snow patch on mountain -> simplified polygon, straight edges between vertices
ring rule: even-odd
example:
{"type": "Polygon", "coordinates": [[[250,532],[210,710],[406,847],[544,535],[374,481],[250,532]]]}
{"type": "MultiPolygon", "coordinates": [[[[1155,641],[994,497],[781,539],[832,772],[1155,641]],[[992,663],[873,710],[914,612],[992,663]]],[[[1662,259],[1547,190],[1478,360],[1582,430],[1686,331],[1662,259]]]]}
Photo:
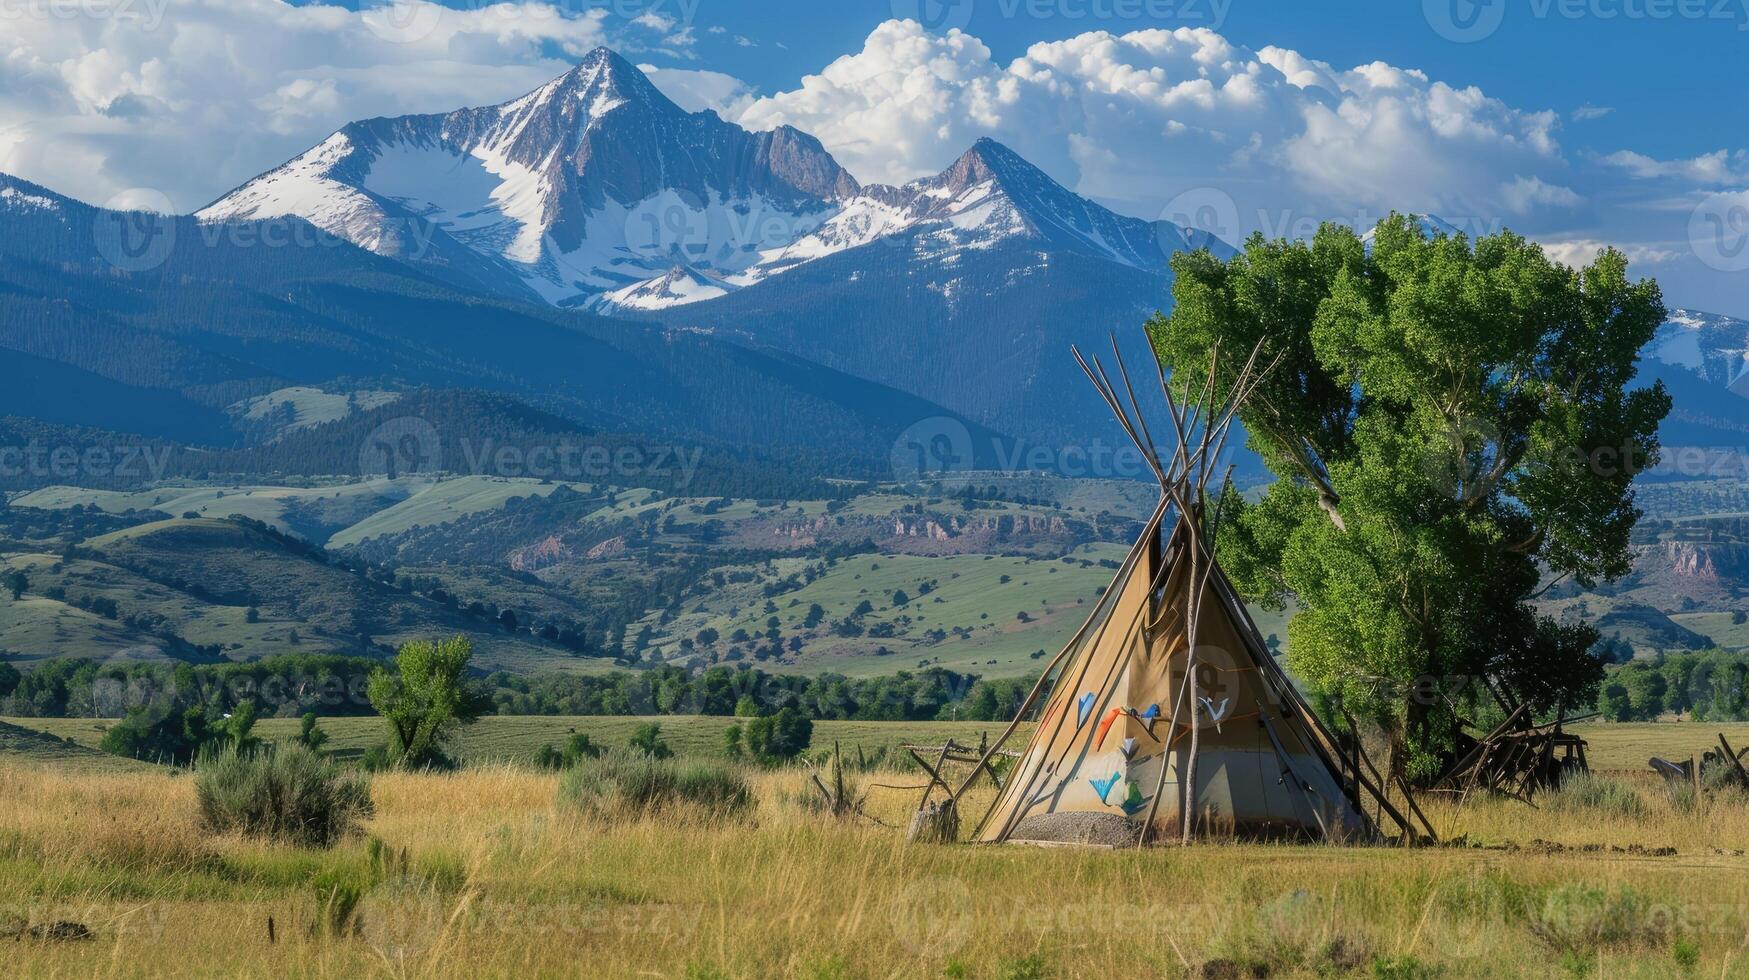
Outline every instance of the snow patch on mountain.
{"type": "Polygon", "coordinates": [[[18,211],[59,211],[59,205],[53,198],[29,192],[13,186],[0,187],[0,207],[18,211]]]}
{"type": "Polygon", "coordinates": [[[711,299],[725,295],[737,287],[683,266],[676,266],[666,274],[606,293],[599,304],[604,310],[627,309],[648,310],[663,309],[711,299]]]}
{"type": "Polygon", "coordinates": [[[1646,351],[1650,357],[1661,362],[1689,369],[1708,381],[1749,398],[1749,321],[1708,313],[1678,308],[1671,310],[1646,351]]]}

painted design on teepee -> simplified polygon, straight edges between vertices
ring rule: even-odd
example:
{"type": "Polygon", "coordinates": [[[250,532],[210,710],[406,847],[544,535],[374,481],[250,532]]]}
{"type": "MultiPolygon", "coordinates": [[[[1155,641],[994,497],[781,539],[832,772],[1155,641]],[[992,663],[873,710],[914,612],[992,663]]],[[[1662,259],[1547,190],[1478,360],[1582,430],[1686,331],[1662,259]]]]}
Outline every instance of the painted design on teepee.
{"type": "Polygon", "coordinates": [[[1214,704],[1210,697],[1204,696],[1199,699],[1207,712],[1212,722],[1217,726],[1217,730],[1230,711],[1231,705],[1231,698],[1223,698],[1218,706],[1214,704]]]}
{"type": "Polygon", "coordinates": [[[1095,743],[1096,749],[1103,749],[1104,741],[1114,722],[1125,714],[1125,709],[1119,708],[1112,708],[1107,713],[1098,728],[1095,743]]]}
{"type": "Polygon", "coordinates": [[[1108,796],[1111,790],[1121,778],[1121,774],[1115,771],[1103,779],[1089,779],[1090,783],[1097,792],[1102,803],[1108,802],[1108,796]]]}
{"type": "Polygon", "coordinates": [[[1143,795],[1140,785],[1134,782],[1129,782],[1126,795],[1120,805],[1126,815],[1132,816],[1146,807],[1151,797],[1143,795]]]}
{"type": "Polygon", "coordinates": [[[1126,760],[1133,760],[1137,745],[1137,741],[1134,737],[1129,737],[1124,739],[1119,750],[1126,760]]]}
{"type": "Polygon", "coordinates": [[[1083,727],[1087,722],[1095,701],[1095,694],[1091,692],[1083,693],[1077,702],[1078,719],[1077,728],[1083,727]]]}

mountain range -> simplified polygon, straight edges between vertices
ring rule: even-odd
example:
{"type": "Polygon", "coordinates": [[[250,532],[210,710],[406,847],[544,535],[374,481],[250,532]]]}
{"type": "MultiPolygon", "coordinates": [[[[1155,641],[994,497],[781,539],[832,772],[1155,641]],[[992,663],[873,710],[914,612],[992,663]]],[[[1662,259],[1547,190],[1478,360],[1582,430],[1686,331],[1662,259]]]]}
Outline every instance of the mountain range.
{"type": "MultiPolygon", "coordinates": [[[[1037,444],[1119,442],[1117,431],[1067,355],[1070,344],[1102,350],[1114,332],[1141,363],[1140,321],[1170,303],[1171,255],[1194,248],[1233,255],[1231,244],[1173,223],[1123,216],[1069,191],[1007,147],[981,138],[942,173],[900,186],[859,184],[815,138],[787,126],[760,133],[675,105],[637,68],[604,47],[541,88],[501,105],[355,122],[187,217],[128,215],[92,208],[30,183],[0,176],[0,338],[19,377],[0,409],[75,424],[141,430],[207,444],[237,437],[234,406],[294,385],[413,385],[498,392],[593,428],[845,450],[878,462],[908,425],[934,417],[1037,444]]],[[[1680,390],[1677,419],[1688,442],[1740,437],[1738,396],[1749,397],[1749,323],[1678,309],[1648,351],[1656,373],[1680,390]]]]}
{"type": "Polygon", "coordinates": [[[1109,427],[1096,398],[1063,399],[1077,382],[1067,346],[1101,344],[1109,330],[1128,332],[1169,298],[1171,254],[1204,247],[1230,255],[1229,245],[1199,231],[1119,215],[1071,192],[998,142],[980,140],[943,173],[898,187],[859,184],[815,139],[791,128],[749,133],[709,112],[688,113],[661,94],[640,70],[604,47],[547,86],[498,106],[352,123],[293,160],[246,183],[197,213],[202,222],[298,218],[373,253],[449,269],[461,268],[506,296],[726,333],[757,346],[781,349],[934,400],[991,427],[1048,439],[1084,439],[1109,427]]]}

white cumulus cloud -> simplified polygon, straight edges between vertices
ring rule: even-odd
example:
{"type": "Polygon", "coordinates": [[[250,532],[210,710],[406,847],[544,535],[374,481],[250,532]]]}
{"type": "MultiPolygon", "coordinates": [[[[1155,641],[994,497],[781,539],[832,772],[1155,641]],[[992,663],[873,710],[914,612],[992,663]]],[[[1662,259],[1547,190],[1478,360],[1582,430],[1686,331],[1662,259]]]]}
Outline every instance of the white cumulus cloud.
{"type": "Polygon", "coordinates": [[[1479,221],[1580,200],[1560,179],[1566,167],[1557,137],[1559,114],[1516,108],[1473,87],[1449,85],[1419,71],[1376,62],[1344,70],[1284,48],[1248,49],[1209,29],[1142,30],[1120,35],[1099,31],[1033,46],[1004,66],[978,38],[956,31],[936,35],[909,21],[888,21],[872,31],[859,52],[838,58],[795,88],[752,101],[738,120],[753,129],[788,123],[815,134],[860,179],[896,183],[940,170],[981,135],[1004,141],[1072,188],[1150,217],[1173,198],[1211,186],[1232,197],[1244,229],[1280,232],[1325,218],[1368,222],[1395,208],[1479,221]]]}
{"type": "Polygon", "coordinates": [[[1749,151],[1739,150],[1733,152],[1723,149],[1688,159],[1661,160],[1633,151],[1623,150],[1612,153],[1602,158],[1603,163],[1620,169],[1635,177],[1643,179],[1673,178],[1705,185],[1720,185],[1749,181],[1749,151]]]}
{"type": "Polygon", "coordinates": [[[166,195],[179,209],[192,210],[253,175],[278,165],[350,120],[379,115],[440,111],[501,101],[537,88],[599,44],[667,51],[690,44],[688,31],[668,18],[615,24],[604,8],[585,5],[568,11],[533,0],[488,4],[455,11],[424,0],[397,0],[356,11],[324,4],[297,6],[278,0],[122,0],[109,4],[69,4],[51,0],[14,0],[0,10],[0,169],[98,204],[145,187],[166,195]]]}

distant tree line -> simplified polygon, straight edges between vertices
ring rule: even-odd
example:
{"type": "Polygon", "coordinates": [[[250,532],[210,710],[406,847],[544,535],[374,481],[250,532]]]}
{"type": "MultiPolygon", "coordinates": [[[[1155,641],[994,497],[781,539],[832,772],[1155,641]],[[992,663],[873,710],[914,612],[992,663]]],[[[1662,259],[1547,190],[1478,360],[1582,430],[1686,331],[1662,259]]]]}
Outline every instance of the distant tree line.
{"type": "MultiPolygon", "coordinates": [[[[986,679],[937,667],[863,679],[827,674],[810,677],[770,674],[755,668],[712,667],[701,671],[669,666],[598,674],[475,675],[470,683],[485,712],[503,715],[655,715],[774,716],[786,710],[811,720],[1005,720],[1013,717],[1033,679],[986,679]]],[[[20,671],[0,658],[0,715],[28,717],[121,717],[138,710],[201,709],[205,718],[220,718],[247,703],[263,717],[372,715],[368,684],[383,662],[363,657],[294,654],[247,663],[193,664],[144,663],[106,664],[82,658],[49,658],[20,671]]]]}
{"type": "Polygon", "coordinates": [[[1601,687],[1597,708],[1608,721],[1651,721],[1666,713],[1686,713],[1699,722],[1749,721],[1749,652],[1713,650],[1693,653],[1661,654],[1627,663],[1611,670],[1601,687]]]}

